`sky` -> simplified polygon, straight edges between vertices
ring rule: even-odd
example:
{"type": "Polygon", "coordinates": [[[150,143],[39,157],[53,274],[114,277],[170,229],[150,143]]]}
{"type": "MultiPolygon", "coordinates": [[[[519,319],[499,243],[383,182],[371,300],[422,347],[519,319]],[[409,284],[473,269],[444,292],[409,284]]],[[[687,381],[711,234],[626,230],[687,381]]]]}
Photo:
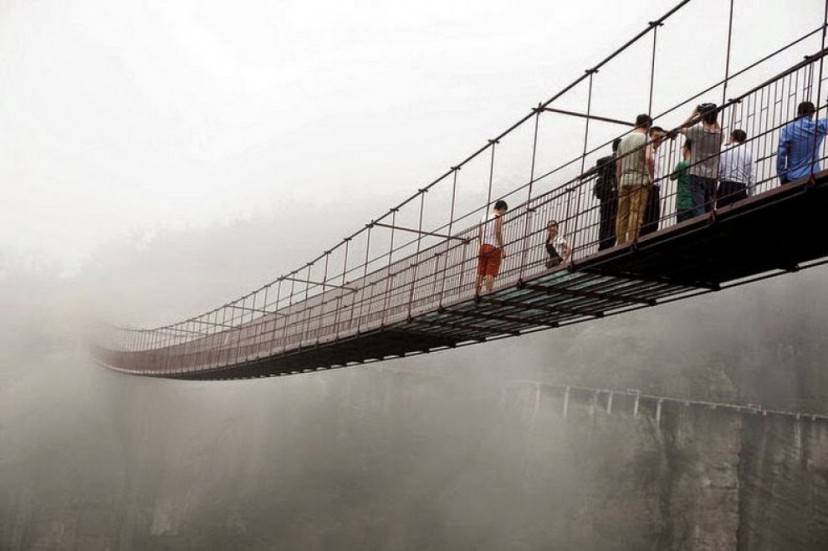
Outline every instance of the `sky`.
{"type": "MultiPolygon", "coordinates": [[[[78,2],[1,0],[0,9],[0,145],[0,275],[17,266],[72,275],[84,270],[101,249],[119,242],[142,247],[167,232],[231,226],[251,220],[273,220],[273,251],[285,242],[279,222],[313,210],[338,213],[324,222],[329,245],[437,176],[562,87],[671,6],[674,1],[505,3],[486,0],[474,2],[246,2],[239,6],[217,1],[78,2]]],[[[696,0],[661,31],[654,112],[691,86],[721,78],[724,46],[702,37],[721,36],[728,17],[724,1],[696,0]]],[[[736,2],[733,59],[734,68],[819,24],[820,1],[801,1],[795,13],[780,2],[736,2]]],[[[627,119],[645,109],[650,47],[645,39],[597,77],[594,112],[627,119]]],[[[542,142],[541,166],[555,166],[580,148],[580,120],[555,119],[542,142]]],[[[582,86],[561,100],[561,107],[583,108],[582,86]]],[[[523,182],[505,163],[500,182],[503,190],[523,182]]],[[[616,134],[617,127],[593,128],[595,144],[616,134]]],[[[273,276],[290,267],[274,260],[273,276]]],[[[299,234],[315,234],[318,228],[299,229],[299,234]]],[[[320,251],[307,248],[305,259],[320,251]]]]}

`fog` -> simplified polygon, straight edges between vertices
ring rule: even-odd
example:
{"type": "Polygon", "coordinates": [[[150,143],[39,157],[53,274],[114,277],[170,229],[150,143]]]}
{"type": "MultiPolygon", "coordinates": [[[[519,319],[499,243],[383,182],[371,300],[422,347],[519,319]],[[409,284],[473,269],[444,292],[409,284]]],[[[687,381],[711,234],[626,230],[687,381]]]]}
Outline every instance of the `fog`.
{"type": "MultiPolygon", "coordinates": [[[[469,152],[668,8],[672,2],[495,4],[247,4],[243,10],[209,2],[109,3],[6,2],[0,2],[0,54],[4,94],[0,100],[0,176],[5,194],[0,218],[0,549],[729,549],[819,549],[827,536],[826,431],[816,427],[799,434],[783,423],[759,427],[719,411],[670,413],[661,427],[649,416],[597,414],[581,403],[565,418],[552,385],[564,383],[828,414],[828,377],[825,373],[828,268],[817,268],[681,302],[524,337],[380,364],[270,379],[228,382],[168,381],[120,375],[91,362],[80,334],[91,317],[144,326],[167,323],[220,304],[306,261],[469,152]]],[[[810,17],[820,6],[785,15],[783,4],[763,2],[733,50],[739,64],[819,24],[810,17]]],[[[688,85],[681,70],[665,61],[663,108],[688,85]]],[[[617,116],[642,111],[641,96],[617,94],[618,106],[601,105],[603,114],[617,116]]],[[[700,24],[704,14],[723,11],[717,2],[701,2],[684,24],[700,24]]]]}

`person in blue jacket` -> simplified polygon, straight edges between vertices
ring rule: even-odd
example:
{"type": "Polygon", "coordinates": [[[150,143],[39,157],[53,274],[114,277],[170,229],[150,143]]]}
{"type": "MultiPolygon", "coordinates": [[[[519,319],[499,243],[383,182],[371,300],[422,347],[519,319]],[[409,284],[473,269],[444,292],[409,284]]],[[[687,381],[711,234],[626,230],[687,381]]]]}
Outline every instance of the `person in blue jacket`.
{"type": "Polygon", "coordinates": [[[777,175],[783,185],[809,176],[820,171],[819,159],[822,153],[821,148],[825,136],[828,131],[828,119],[813,120],[816,109],[813,103],[809,101],[804,101],[799,104],[797,111],[797,118],[785,126],[780,133],[777,158],[777,175]]]}

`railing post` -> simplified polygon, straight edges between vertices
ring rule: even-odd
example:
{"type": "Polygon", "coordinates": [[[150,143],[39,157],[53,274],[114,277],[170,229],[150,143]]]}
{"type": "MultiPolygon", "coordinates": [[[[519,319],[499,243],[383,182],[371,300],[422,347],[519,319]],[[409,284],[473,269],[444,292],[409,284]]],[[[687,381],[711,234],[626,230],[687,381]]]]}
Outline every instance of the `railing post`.
{"type": "Polygon", "coordinates": [[[408,304],[408,318],[410,318],[412,314],[418,270],[420,262],[421,240],[422,242],[422,230],[424,206],[424,200],[427,189],[419,189],[420,199],[418,226],[418,230],[416,250],[414,257],[414,266],[410,268],[412,271],[412,278],[408,304]]]}
{"type": "MultiPolygon", "coordinates": [[[[585,128],[582,154],[581,161],[580,174],[583,175],[585,167],[586,156],[588,147],[589,130],[590,126],[591,104],[593,88],[593,76],[597,73],[597,69],[589,69],[587,72],[589,76],[588,81],[588,95],[586,112],[587,116],[585,124],[585,128]]],[[[570,258],[571,262],[575,260],[575,254],[576,244],[579,239],[578,231],[580,226],[580,218],[585,215],[581,211],[581,198],[585,185],[582,179],[577,186],[577,199],[574,217],[575,217],[574,230],[571,234],[571,249],[572,253],[570,258]]],[[[569,219],[565,222],[569,225],[569,219]]]]}
{"type": "MultiPolygon", "coordinates": [[[[454,172],[453,177],[449,219],[447,235],[452,236],[456,199],[457,177],[460,167],[456,166],[452,168],[454,172]]],[[[451,238],[446,239],[445,255],[443,261],[443,271],[441,287],[438,305],[442,307],[444,298],[445,286],[449,256],[449,251],[451,247],[451,238]]],[[[490,169],[489,186],[489,196],[487,200],[487,210],[491,194],[492,174],[490,169]]],[[[492,160],[493,162],[494,145],[492,142],[492,160]]],[[[439,266],[439,255],[435,263],[439,266]]],[[[459,269],[463,269],[462,262],[459,269]]]]}
{"type": "Polygon", "coordinates": [[[730,0],[729,5],[729,12],[728,27],[725,66],[725,72],[723,84],[723,88],[721,105],[726,104],[727,93],[727,89],[729,81],[731,54],[732,32],[733,20],[734,0],[730,0]]]}
{"type": "Polygon", "coordinates": [[[533,210],[531,204],[534,180],[538,134],[539,121],[540,115],[543,111],[542,105],[540,104],[535,109],[535,118],[532,153],[527,197],[524,229],[521,247],[521,258],[519,270],[519,280],[522,280],[525,272],[527,255],[528,251],[526,243],[531,229],[533,210]]]}
{"type": "Polygon", "coordinates": [[[399,209],[395,207],[391,210],[392,214],[392,224],[388,257],[386,283],[385,295],[383,301],[383,307],[381,319],[381,326],[385,326],[386,317],[389,306],[389,301],[393,278],[391,272],[392,260],[394,249],[394,242],[396,222],[396,215],[399,209]]]}
{"type": "MultiPolygon", "coordinates": [[[[268,344],[267,352],[268,356],[274,353],[276,338],[277,325],[280,318],[279,310],[279,306],[281,299],[281,294],[283,279],[277,279],[277,295],[274,308],[273,309],[273,326],[268,344]]],[[[287,324],[287,318],[286,314],[281,316],[284,321],[285,327],[287,324]]]]}
{"type": "MultiPolygon", "coordinates": [[[[819,110],[825,108],[822,105],[822,98],[821,91],[823,79],[824,52],[826,47],[826,32],[828,32],[828,0],[826,0],[823,15],[823,20],[819,66],[819,73],[817,91],[817,99],[816,104],[817,112],[816,116],[819,121],[819,110]]],[[[815,171],[815,166],[817,162],[817,146],[819,139],[814,139],[814,153],[812,156],[812,165],[809,171],[812,178],[815,171]]]]}
{"type": "MultiPolygon", "coordinates": [[[[266,324],[268,308],[268,300],[269,290],[272,284],[268,283],[264,288],[264,295],[261,309],[262,313],[260,322],[257,326],[256,349],[255,357],[259,359],[262,355],[262,345],[266,331],[266,324]]],[[[275,322],[275,315],[274,317],[274,324],[275,322]]]]}
{"type": "MultiPolygon", "coordinates": [[[[372,233],[373,224],[368,224],[366,240],[365,257],[363,267],[363,284],[360,290],[359,312],[357,316],[357,334],[361,331],[363,308],[366,302],[365,295],[368,287],[367,282],[367,276],[370,259],[371,231],[372,233]]],[[[350,323],[353,323],[353,318],[356,308],[354,303],[351,309],[350,323]]],[[[370,286],[373,295],[373,282],[370,286]]]]}
{"type": "MultiPolygon", "coordinates": [[[[347,292],[343,289],[340,288],[335,312],[333,330],[333,334],[335,341],[339,336],[339,326],[341,315],[341,311],[344,307],[342,302],[347,292]]],[[[346,287],[346,278],[349,253],[350,237],[345,238],[345,246],[341,281],[339,286],[346,287]]],[[[356,292],[350,293],[352,302],[351,309],[353,310],[355,303],[355,296],[356,292]]]]}

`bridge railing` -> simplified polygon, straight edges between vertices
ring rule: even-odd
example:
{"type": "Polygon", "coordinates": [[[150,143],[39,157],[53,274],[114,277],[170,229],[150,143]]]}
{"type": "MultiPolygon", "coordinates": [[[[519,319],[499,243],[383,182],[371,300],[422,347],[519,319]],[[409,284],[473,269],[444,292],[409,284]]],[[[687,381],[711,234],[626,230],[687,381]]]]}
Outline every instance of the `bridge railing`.
{"type": "MultiPolygon", "coordinates": [[[[175,374],[234,365],[344,339],[439,310],[474,297],[481,218],[497,198],[517,204],[503,218],[506,256],[495,287],[507,287],[538,275],[558,273],[563,279],[572,265],[547,268],[544,245],[547,223],[558,220],[560,232],[574,248],[573,263],[598,252],[601,203],[593,192],[597,174],[594,161],[607,154],[608,141],[588,149],[589,123],[605,122],[590,118],[592,84],[598,69],[614,57],[617,51],[484,147],[397,206],[303,266],[234,301],[182,322],[152,329],[109,328],[96,336],[96,355],[111,367],[148,374],[175,374]],[[583,150],[568,161],[540,174],[538,158],[539,131],[553,101],[580,83],[589,85],[583,150]],[[527,181],[503,193],[504,179],[498,169],[501,165],[526,169],[527,181]],[[506,138],[520,136],[532,144],[529,149],[508,144],[506,138]]],[[[776,151],[780,129],[796,117],[796,105],[805,99],[817,102],[820,116],[825,114],[823,87],[826,25],[824,12],[817,28],[686,99],[655,117],[657,123],[724,87],[736,77],[742,79],[771,60],[817,39],[820,47],[806,59],[734,96],[718,107],[724,137],[737,127],[745,130],[754,163],[754,195],[776,186],[776,151]]],[[[677,182],[670,178],[681,155],[682,138],[662,140],[657,150],[655,183],[660,189],[655,227],[661,230],[676,224],[677,182]]],[[[626,45],[652,33],[687,2],[682,2],[626,45]]],[[[819,159],[825,159],[824,144],[820,145],[819,159]]]]}

